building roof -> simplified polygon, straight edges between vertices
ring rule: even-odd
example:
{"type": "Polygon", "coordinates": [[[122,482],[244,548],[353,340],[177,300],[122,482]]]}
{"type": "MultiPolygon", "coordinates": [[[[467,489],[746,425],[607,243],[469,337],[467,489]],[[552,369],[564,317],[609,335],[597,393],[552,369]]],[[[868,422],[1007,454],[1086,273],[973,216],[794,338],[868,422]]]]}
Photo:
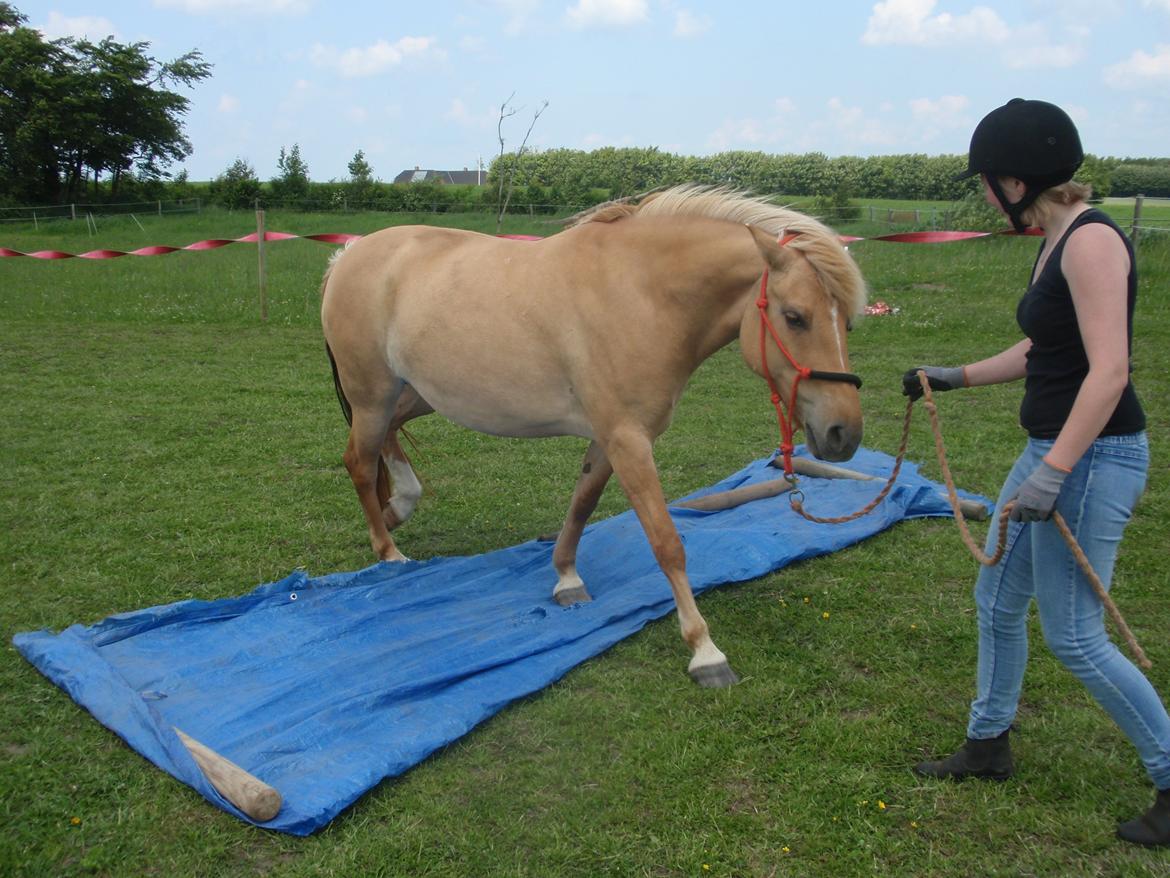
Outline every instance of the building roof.
{"type": "Polygon", "coordinates": [[[394,179],[394,183],[435,182],[446,184],[467,184],[476,185],[486,182],[486,172],[464,169],[460,171],[456,170],[445,170],[423,169],[417,167],[400,172],[394,179]]]}

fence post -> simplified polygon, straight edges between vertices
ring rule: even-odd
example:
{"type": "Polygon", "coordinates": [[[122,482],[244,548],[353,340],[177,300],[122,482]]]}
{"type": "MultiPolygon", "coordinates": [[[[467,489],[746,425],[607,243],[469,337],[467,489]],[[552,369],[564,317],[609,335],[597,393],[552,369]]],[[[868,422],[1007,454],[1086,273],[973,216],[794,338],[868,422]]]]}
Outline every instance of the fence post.
{"type": "Polygon", "coordinates": [[[266,252],[265,210],[261,209],[256,209],[257,227],[258,273],[260,311],[261,321],[266,322],[268,317],[267,308],[266,252]]]}
{"type": "Polygon", "coordinates": [[[162,201],[158,199],[158,214],[161,218],[163,214],[162,204],[162,201]]]}
{"type": "Polygon", "coordinates": [[[1132,243],[1136,245],[1138,240],[1141,214],[1144,197],[1143,193],[1135,196],[1134,214],[1130,237],[1132,243]]]}
{"type": "Polygon", "coordinates": [[[76,204],[70,204],[71,212],[71,219],[76,222],[76,204]]]}

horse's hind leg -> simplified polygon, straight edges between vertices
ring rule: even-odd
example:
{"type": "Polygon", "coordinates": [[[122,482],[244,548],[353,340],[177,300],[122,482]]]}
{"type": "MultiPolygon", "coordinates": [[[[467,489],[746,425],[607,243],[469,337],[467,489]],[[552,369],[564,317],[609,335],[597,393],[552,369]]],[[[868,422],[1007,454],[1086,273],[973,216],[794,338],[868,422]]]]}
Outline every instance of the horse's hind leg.
{"type": "Polygon", "coordinates": [[[398,430],[409,420],[432,412],[433,408],[408,384],[400,395],[381,450],[382,459],[388,471],[392,491],[386,491],[379,483],[379,498],[382,508],[382,516],[388,530],[392,530],[407,520],[411,515],[422,493],[422,487],[399,441],[398,430]]]}
{"type": "Polygon", "coordinates": [[[563,607],[577,602],[590,601],[591,597],[576,570],[576,555],[582,532],[614,470],[597,442],[592,442],[587,450],[565,522],[558,536],[553,554],[553,563],[558,576],[558,582],[553,593],[554,600],[563,607]]]}
{"type": "Polygon", "coordinates": [[[354,407],[348,443],[344,455],[344,462],[352,481],[367,522],[372,548],[379,559],[389,561],[406,560],[393,541],[382,512],[383,500],[379,495],[379,462],[392,414],[393,400],[387,400],[387,405],[354,407]]]}

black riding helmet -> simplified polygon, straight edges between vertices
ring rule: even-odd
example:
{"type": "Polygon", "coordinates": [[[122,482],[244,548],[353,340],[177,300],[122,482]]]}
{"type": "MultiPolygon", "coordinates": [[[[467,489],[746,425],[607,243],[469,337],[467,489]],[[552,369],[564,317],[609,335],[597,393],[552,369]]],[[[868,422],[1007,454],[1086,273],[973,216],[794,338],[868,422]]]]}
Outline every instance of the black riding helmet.
{"type": "Polygon", "coordinates": [[[1072,179],[1084,158],[1078,132],[1071,118],[1060,108],[1044,101],[1015,98],[987,114],[975,129],[970,144],[967,170],[955,178],[964,179],[980,174],[987,174],[990,187],[1017,231],[1025,230],[1020,216],[1044,190],[1072,179]],[[1009,205],[997,180],[1001,176],[1014,176],[1026,184],[1026,193],[1019,203],[1009,205]]]}

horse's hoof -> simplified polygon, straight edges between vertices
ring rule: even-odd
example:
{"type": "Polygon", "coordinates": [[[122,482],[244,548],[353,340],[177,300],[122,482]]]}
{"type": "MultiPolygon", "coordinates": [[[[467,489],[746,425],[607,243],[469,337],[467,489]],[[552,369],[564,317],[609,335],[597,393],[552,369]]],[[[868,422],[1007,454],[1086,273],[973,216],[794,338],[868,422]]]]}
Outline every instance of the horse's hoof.
{"type": "Polygon", "coordinates": [[[576,586],[553,592],[553,596],[556,603],[563,607],[567,607],[577,603],[589,602],[593,599],[584,586],[576,586]]]}
{"type": "Polygon", "coordinates": [[[702,688],[727,688],[739,682],[739,678],[726,661],[718,664],[706,665],[691,669],[688,672],[694,682],[702,688]]]}

